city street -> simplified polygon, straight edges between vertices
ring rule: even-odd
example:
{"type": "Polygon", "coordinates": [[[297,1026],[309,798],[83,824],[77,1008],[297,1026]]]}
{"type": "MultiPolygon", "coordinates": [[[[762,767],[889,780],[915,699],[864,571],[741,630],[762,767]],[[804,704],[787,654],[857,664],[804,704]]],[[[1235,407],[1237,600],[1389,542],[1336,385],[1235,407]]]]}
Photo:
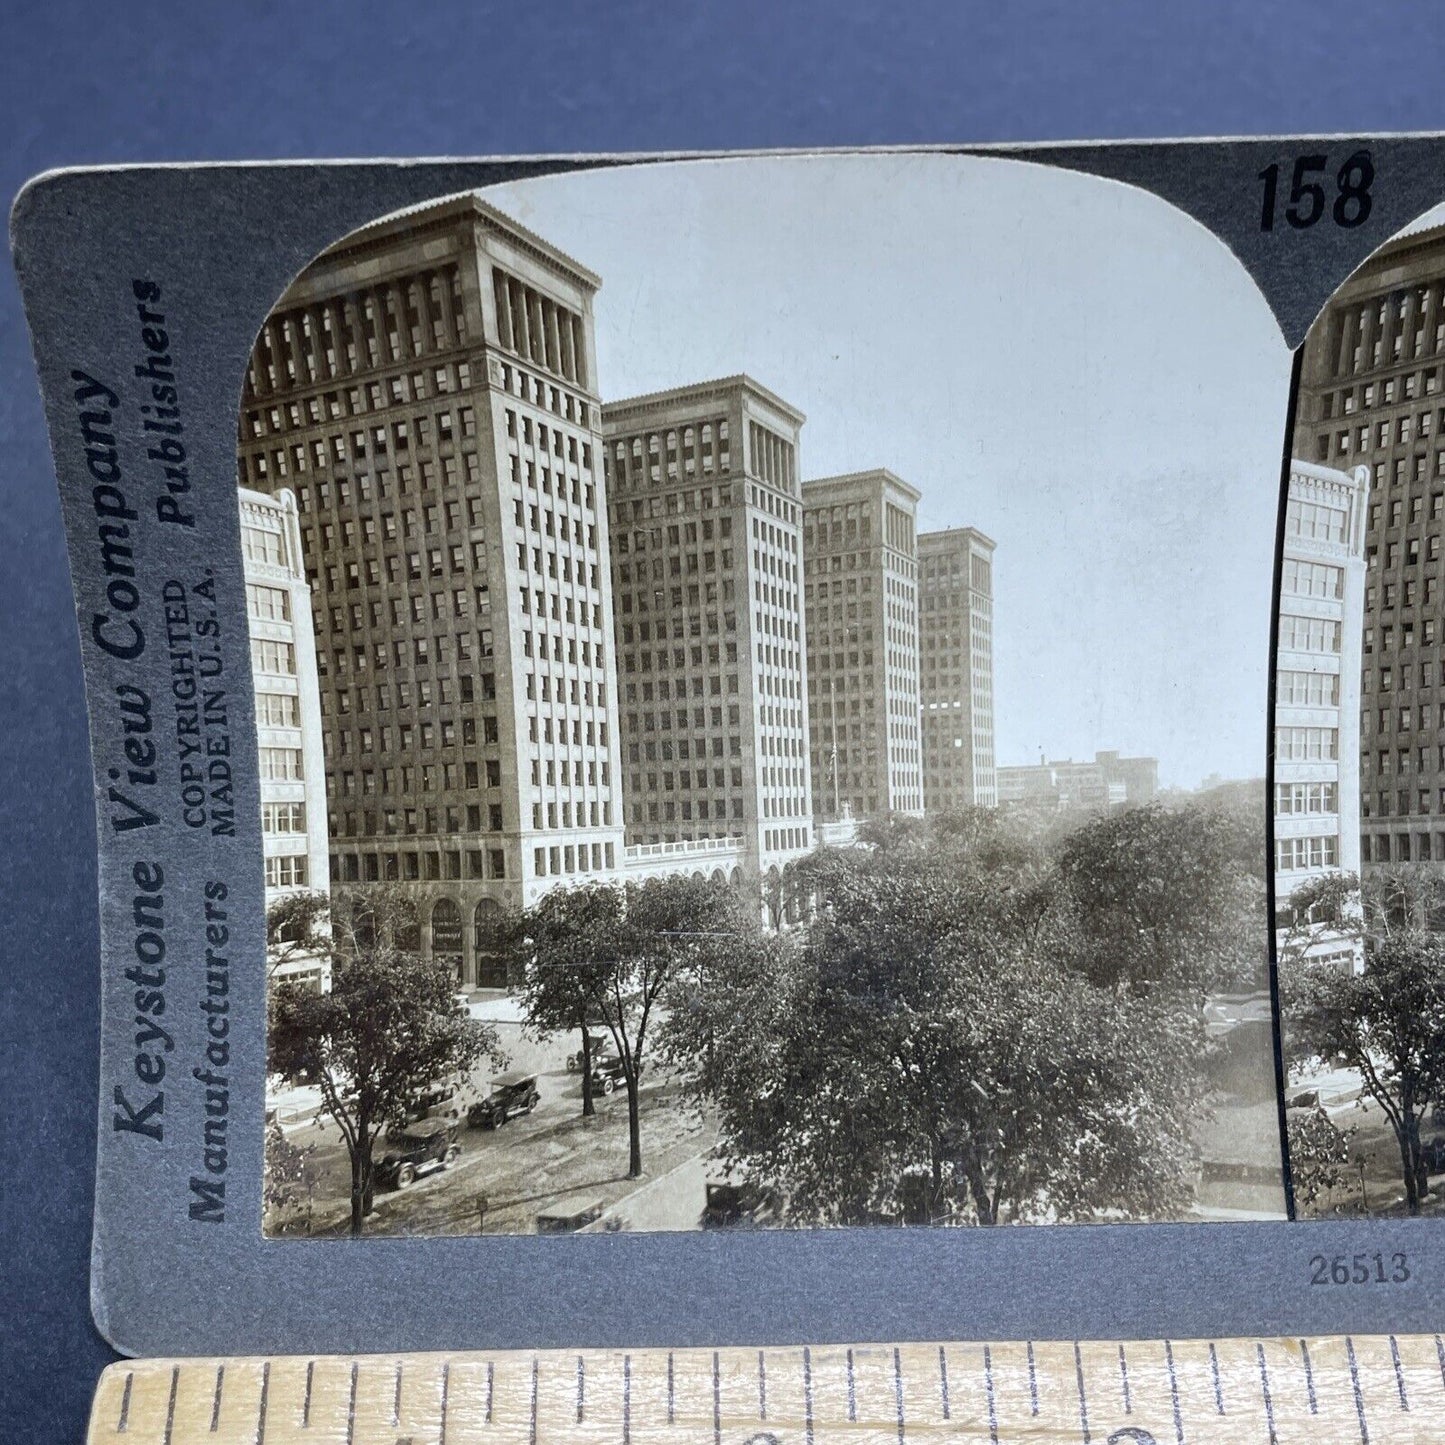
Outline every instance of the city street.
{"type": "MultiPolygon", "coordinates": [[[[645,1228],[700,1228],[707,1153],[714,1141],[713,1129],[687,1108],[659,1068],[645,1072],[641,1100],[644,1177],[627,1180],[628,1130],[625,1086],[608,1096],[597,1093],[595,1117],[581,1116],[581,1076],[566,1070],[566,1058],[581,1042],[575,1033],[539,1043],[523,1036],[521,1024],[505,1018],[506,1008],[473,1006],[476,1016],[490,1015],[510,1059],[504,1071],[481,1066],[459,1093],[461,1157],[449,1168],[420,1178],[404,1190],[377,1189],[367,1234],[471,1234],[481,1225],[486,1233],[534,1233],[538,1215],[609,1211],[612,1229],[632,1223],[626,1198],[645,1189],[645,1228]],[[515,1117],[496,1130],[467,1127],[466,1108],[485,1095],[498,1072],[535,1072],[541,1100],[531,1114],[515,1117]],[[677,1188],[665,1187],[664,1175],[673,1177],[677,1188]],[[485,1215],[479,1208],[479,1196],[486,1196],[485,1215]]],[[[350,1163],[337,1125],[326,1119],[286,1128],[286,1137],[295,1147],[315,1149],[308,1161],[312,1180],[310,1233],[344,1233],[349,1227],[350,1163]]],[[[305,1207],[289,1214],[283,1233],[306,1232],[305,1207]]],[[[389,1147],[383,1139],[375,1149],[378,1163],[389,1147]]]]}

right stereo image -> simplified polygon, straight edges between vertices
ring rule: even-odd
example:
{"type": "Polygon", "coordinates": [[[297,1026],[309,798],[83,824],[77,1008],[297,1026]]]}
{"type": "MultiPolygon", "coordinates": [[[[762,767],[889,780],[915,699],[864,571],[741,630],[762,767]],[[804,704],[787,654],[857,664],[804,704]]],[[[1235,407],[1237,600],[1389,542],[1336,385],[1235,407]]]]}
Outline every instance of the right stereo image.
{"type": "Polygon", "coordinates": [[[1395,237],[1343,284],[1317,319],[1304,345],[1293,421],[1279,588],[1274,706],[1273,815],[1276,934],[1288,1146],[1295,1214],[1304,1217],[1441,1213],[1445,1177],[1445,659],[1440,632],[1445,493],[1445,208],[1438,208],[1395,237]]]}

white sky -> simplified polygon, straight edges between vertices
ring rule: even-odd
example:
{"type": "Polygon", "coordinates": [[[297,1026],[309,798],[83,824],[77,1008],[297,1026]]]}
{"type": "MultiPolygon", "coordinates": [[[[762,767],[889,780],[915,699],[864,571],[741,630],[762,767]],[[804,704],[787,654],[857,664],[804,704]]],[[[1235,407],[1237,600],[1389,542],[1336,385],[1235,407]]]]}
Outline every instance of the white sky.
{"type": "Polygon", "coordinates": [[[921,489],[919,530],[972,524],[995,539],[995,701],[997,762],[1089,756],[1099,747],[1158,756],[1162,782],[1192,787],[1208,775],[1263,776],[1272,548],[1291,358],[1260,294],[1220,242],[1161,201],[1121,185],[1014,161],[929,156],[858,156],[737,160],[623,168],[489,188],[486,198],[602,276],[595,318],[603,400],[745,371],[806,413],[801,459],[804,478],[884,465],[921,489]]]}

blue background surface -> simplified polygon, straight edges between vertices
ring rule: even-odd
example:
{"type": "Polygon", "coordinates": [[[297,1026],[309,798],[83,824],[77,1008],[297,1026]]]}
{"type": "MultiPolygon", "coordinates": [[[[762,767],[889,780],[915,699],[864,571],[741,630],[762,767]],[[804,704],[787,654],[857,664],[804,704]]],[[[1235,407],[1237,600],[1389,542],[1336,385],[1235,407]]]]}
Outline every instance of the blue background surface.
{"type": "MultiPolygon", "coordinates": [[[[1430,4],[1264,3],[1252,0],[1186,7],[1141,0],[1085,7],[1072,0],[977,4],[620,3],[229,6],[193,13],[155,3],[18,5],[11,0],[0,46],[0,192],[11,198],[31,173],[75,163],[324,156],[427,155],[1445,129],[1445,100],[1438,86],[1445,35],[1430,4]]],[[[0,666],[0,1178],[0,1385],[5,1413],[30,1441],[80,1440],[94,1377],[110,1356],[89,1322],[88,1255],[94,1145],[97,965],[93,819],[76,632],[48,450],[13,276],[0,274],[0,575],[5,581],[0,666]]]]}

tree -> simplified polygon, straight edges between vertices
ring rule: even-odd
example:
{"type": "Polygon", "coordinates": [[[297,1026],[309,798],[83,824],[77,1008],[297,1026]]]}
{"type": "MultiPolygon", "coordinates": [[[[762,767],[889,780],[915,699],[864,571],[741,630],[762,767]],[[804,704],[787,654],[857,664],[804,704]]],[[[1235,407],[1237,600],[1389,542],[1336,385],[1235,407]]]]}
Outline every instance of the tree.
{"type": "Polygon", "coordinates": [[[552,890],[516,924],[522,964],[517,995],[529,1027],[539,1038],[578,1029],[581,1036],[582,1115],[587,1118],[596,1114],[592,1088],[592,1027],[602,1024],[602,995],[612,971],[611,956],[616,952],[615,934],[621,923],[621,896],[615,887],[596,883],[552,890]]]}
{"type": "Polygon", "coordinates": [[[265,1137],[263,1203],[268,1212],[287,1210],[300,1204],[304,1197],[309,1203],[314,1173],[311,1159],[315,1152],[315,1145],[299,1147],[288,1140],[275,1117],[267,1122],[265,1137]]]}
{"type": "Polygon", "coordinates": [[[827,859],[825,909],[798,935],[739,941],[720,959],[687,1009],[673,1005],[666,1026],[667,1050],[692,1094],[717,1106],[721,1154],[739,1173],[774,1190],[798,1223],[837,1224],[908,1218],[991,1224],[1004,1220],[1166,1217],[1185,1209],[1197,1161],[1188,1134],[1207,1045],[1200,1011],[1166,992],[1148,998],[1095,982],[1070,965],[1080,949],[1070,895],[1041,874],[1028,848],[1005,847],[993,830],[965,827],[942,840],[827,859]]]}
{"type": "Polygon", "coordinates": [[[643,1171],[640,1125],[640,1088],[651,1024],[661,997],[688,971],[706,967],[705,960],[756,928],[736,894],[722,882],[687,876],[672,876],[621,885],[589,884],[548,895],[524,920],[524,932],[535,944],[523,997],[540,1000],[559,999],[560,1013],[545,1004],[535,1024],[577,1017],[593,1007],[614,1041],[626,1085],[629,1127],[629,1178],[639,1178],[643,1171]],[[558,981],[570,966],[582,974],[574,981],[558,981]],[[574,930],[564,939],[558,925],[564,920],[574,930]]]}
{"type": "Polygon", "coordinates": [[[274,900],[268,908],[266,917],[268,977],[274,977],[280,965],[300,959],[314,958],[329,953],[331,945],[330,904],[327,895],[319,892],[303,891],[284,894],[274,900]]]}
{"type": "Polygon", "coordinates": [[[1349,1180],[1349,1144],[1355,1130],[1340,1130],[1321,1107],[1310,1109],[1290,1109],[1287,1114],[1287,1143],[1292,1184],[1296,1206],[1312,1211],[1325,1199],[1349,1180]]]}
{"type": "Polygon", "coordinates": [[[1445,937],[1418,927],[1393,927],[1387,932],[1365,931],[1362,974],[1291,959],[1281,970],[1282,1011],[1288,1022],[1286,1037],[1291,1055],[1338,1059],[1359,1074],[1364,1092],[1377,1104],[1390,1126],[1398,1149],[1407,1212],[1417,1215],[1427,1188],[1427,1171],[1421,1147],[1420,1124],[1425,1111],[1445,1095],[1445,937]]]}
{"type": "Polygon", "coordinates": [[[1095,820],[1065,839],[1058,860],[1060,882],[1069,890],[1080,929],[1079,967],[1095,982],[1140,992],[1163,986],[1199,994],[1222,988],[1263,987],[1268,961],[1268,921],[1263,873],[1265,850],[1262,805],[1258,817],[1222,806],[1193,805],[1175,809],[1153,805],[1112,813],[1095,820]]]}
{"type": "Polygon", "coordinates": [[[1420,1124],[1426,1110],[1445,1099],[1445,935],[1440,932],[1445,901],[1445,878],[1425,865],[1405,864],[1378,871],[1363,881],[1353,874],[1331,873],[1309,881],[1290,896],[1293,918],[1280,951],[1281,1015],[1285,1058],[1294,1067],[1336,1058],[1359,1075],[1364,1092],[1379,1106],[1395,1137],[1408,1213],[1415,1214],[1428,1190],[1428,1173],[1421,1146],[1420,1124]],[[1310,962],[1307,950],[1322,928],[1359,946],[1364,966],[1360,975],[1310,962]]]}
{"type": "Polygon", "coordinates": [[[360,1234],[372,1200],[374,1145],[385,1128],[405,1124],[409,1099],[434,1079],[471,1069],[484,1055],[502,1061],[496,1032],[466,1016],[455,1005],[453,976],[446,964],[422,959],[414,947],[418,931],[414,902],[400,889],[379,887],[339,900],[331,991],[325,995],[293,989],[274,989],[270,999],[268,1045],[270,1070],[296,1082],[320,1087],[323,1111],[338,1123],[351,1164],[351,1233],[360,1234]]]}

